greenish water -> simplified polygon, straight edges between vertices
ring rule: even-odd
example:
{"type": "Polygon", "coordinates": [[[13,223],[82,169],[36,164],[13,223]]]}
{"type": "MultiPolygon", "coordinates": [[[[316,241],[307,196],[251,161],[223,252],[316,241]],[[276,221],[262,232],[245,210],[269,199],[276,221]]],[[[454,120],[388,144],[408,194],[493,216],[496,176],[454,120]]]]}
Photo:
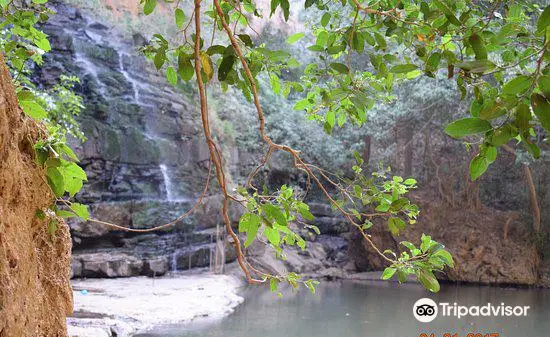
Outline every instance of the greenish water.
{"type": "Polygon", "coordinates": [[[537,337],[550,336],[550,290],[471,286],[444,284],[440,293],[433,295],[428,293],[416,284],[397,285],[392,283],[376,282],[359,283],[347,281],[335,283],[323,282],[314,296],[305,290],[294,294],[286,290],[282,299],[264,289],[254,288],[247,290],[245,303],[236,309],[235,313],[218,321],[199,321],[187,325],[163,327],[139,337],[238,337],[248,336],[271,337],[288,337],[295,336],[306,337],[343,336],[386,337],[418,337],[422,333],[434,333],[434,337],[444,337],[445,333],[457,334],[458,337],[468,337],[468,333],[482,333],[476,337],[486,337],[485,334],[497,333],[502,337],[537,337]],[[457,303],[466,306],[481,306],[491,303],[495,305],[530,306],[527,316],[517,317],[442,317],[441,312],[432,323],[420,323],[413,317],[413,304],[422,297],[428,297],[437,302],[457,303]]]}

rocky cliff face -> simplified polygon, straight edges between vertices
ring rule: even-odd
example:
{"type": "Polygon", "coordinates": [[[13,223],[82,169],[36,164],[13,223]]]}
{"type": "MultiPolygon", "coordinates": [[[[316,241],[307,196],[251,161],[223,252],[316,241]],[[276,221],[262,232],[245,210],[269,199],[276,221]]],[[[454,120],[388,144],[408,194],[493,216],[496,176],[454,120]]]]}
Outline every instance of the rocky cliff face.
{"type": "MultiPolygon", "coordinates": [[[[135,35],[133,39],[123,38],[116,29],[95,21],[73,8],[58,1],[52,4],[58,13],[43,28],[50,38],[54,50],[48,56],[44,66],[39,69],[38,82],[45,86],[53,84],[62,73],[81,77],[81,83],[77,90],[84,98],[85,111],[78,117],[82,128],[88,139],[82,146],[77,146],[78,154],[89,178],[88,183],[78,198],[90,205],[94,217],[126,227],[145,228],[169,222],[188,209],[201,190],[206,178],[208,154],[195,118],[198,114],[193,98],[186,99],[165,81],[137,50],[145,41],[141,35],[135,35]]],[[[208,265],[213,231],[206,229],[216,224],[211,221],[202,222],[200,215],[180,221],[173,229],[146,235],[134,235],[93,223],[70,222],[74,246],[73,257],[73,276],[98,277],[111,277],[141,274],[162,274],[171,269],[208,265]]],[[[215,213],[204,217],[215,219],[215,213]]]]}

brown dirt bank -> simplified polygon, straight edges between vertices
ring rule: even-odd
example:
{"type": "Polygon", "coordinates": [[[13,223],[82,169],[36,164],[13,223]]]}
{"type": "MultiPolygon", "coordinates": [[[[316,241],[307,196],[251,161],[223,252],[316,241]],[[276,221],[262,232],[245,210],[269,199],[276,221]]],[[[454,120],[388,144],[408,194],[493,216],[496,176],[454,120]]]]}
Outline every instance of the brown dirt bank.
{"type": "Polygon", "coordinates": [[[62,337],[67,335],[65,318],[72,310],[72,295],[69,281],[70,253],[71,244],[68,228],[64,223],[58,225],[59,229],[53,239],[48,235],[46,223],[36,220],[36,210],[51,204],[53,197],[42,172],[35,164],[33,158],[33,145],[38,135],[38,128],[34,122],[23,115],[19,107],[9,72],[6,68],[2,54],[0,52],[0,337],[62,337]]]}
{"type": "MultiPolygon", "coordinates": [[[[544,285],[539,276],[540,259],[535,242],[528,226],[529,221],[520,219],[515,212],[506,212],[486,207],[473,207],[462,205],[450,205],[435,201],[417,193],[415,198],[422,211],[417,224],[410,226],[398,236],[392,236],[383,225],[374,227],[383,228],[373,234],[374,241],[383,247],[389,247],[402,250],[404,247],[398,243],[404,241],[418,243],[422,233],[430,234],[436,241],[444,243],[455,259],[455,268],[446,270],[444,274],[439,274],[438,278],[456,281],[490,284],[544,285]]],[[[385,267],[383,262],[364,241],[355,238],[350,241],[350,254],[354,259],[358,271],[379,270],[385,267]]]]}

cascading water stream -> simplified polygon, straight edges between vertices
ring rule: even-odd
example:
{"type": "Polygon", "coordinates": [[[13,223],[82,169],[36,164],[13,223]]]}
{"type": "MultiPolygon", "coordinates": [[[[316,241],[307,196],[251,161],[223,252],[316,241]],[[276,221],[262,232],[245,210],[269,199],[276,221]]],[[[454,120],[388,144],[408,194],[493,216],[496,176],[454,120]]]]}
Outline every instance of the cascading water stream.
{"type": "Polygon", "coordinates": [[[165,189],[166,191],[166,199],[169,201],[175,201],[173,195],[172,188],[172,184],[169,177],[168,173],[168,169],[166,165],[164,164],[160,164],[159,167],[161,171],[163,177],[165,189]]]}
{"type": "Polygon", "coordinates": [[[128,82],[132,85],[133,95],[134,100],[138,105],[140,102],[140,98],[139,93],[138,84],[129,74],[124,68],[124,57],[129,57],[129,55],[125,53],[120,53],[119,58],[119,63],[120,71],[128,82]]]}
{"type": "MultiPolygon", "coordinates": [[[[190,193],[195,193],[195,183],[189,183],[182,187],[181,180],[189,156],[169,152],[175,147],[182,145],[183,134],[174,133],[172,126],[179,122],[175,116],[187,105],[175,89],[169,86],[154,72],[144,71],[144,60],[137,50],[137,46],[109,28],[90,20],[85,20],[77,30],[71,24],[63,27],[61,36],[71,36],[59,41],[72,40],[70,60],[64,61],[77,66],[74,74],[82,78],[84,91],[91,103],[101,109],[102,115],[95,120],[93,129],[99,131],[97,137],[98,150],[109,154],[110,175],[102,178],[108,185],[109,194],[124,193],[124,198],[136,200],[148,207],[148,201],[153,203],[175,217],[187,209],[194,200],[188,197],[190,193]],[[159,155],[145,157],[138,153],[142,148],[147,155],[154,152],[159,155]],[[145,183],[125,180],[140,177],[145,183]],[[146,162],[144,158],[154,158],[146,162]]],[[[167,270],[176,271],[193,267],[207,266],[211,262],[215,273],[222,272],[225,259],[225,242],[221,233],[222,229],[218,228],[211,238],[201,230],[194,230],[195,220],[185,220],[185,229],[179,223],[164,251],[167,270]]],[[[90,114],[87,118],[96,117],[90,114]]]]}

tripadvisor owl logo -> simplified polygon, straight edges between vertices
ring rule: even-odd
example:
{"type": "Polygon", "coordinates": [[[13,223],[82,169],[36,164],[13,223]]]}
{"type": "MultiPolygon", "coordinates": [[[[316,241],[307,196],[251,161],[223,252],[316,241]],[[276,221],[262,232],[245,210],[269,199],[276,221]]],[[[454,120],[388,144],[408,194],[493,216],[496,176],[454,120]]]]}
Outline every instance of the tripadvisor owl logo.
{"type": "Polygon", "coordinates": [[[459,319],[466,316],[471,316],[475,317],[480,316],[491,316],[496,317],[501,316],[528,316],[528,312],[531,306],[510,306],[500,302],[500,305],[495,305],[491,303],[481,306],[465,306],[454,303],[438,303],[428,298],[424,298],[417,300],[413,307],[413,314],[418,321],[425,323],[432,322],[439,314],[444,317],[455,317],[459,319]]]}
{"type": "Polygon", "coordinates": [[[415,317],[418,321],[426,323],[433,321],[437,317],[438,313],[438,305],[432,300],[428,298],[424,298],[417,300],[413,307],[413,313],[415,317]]]}

